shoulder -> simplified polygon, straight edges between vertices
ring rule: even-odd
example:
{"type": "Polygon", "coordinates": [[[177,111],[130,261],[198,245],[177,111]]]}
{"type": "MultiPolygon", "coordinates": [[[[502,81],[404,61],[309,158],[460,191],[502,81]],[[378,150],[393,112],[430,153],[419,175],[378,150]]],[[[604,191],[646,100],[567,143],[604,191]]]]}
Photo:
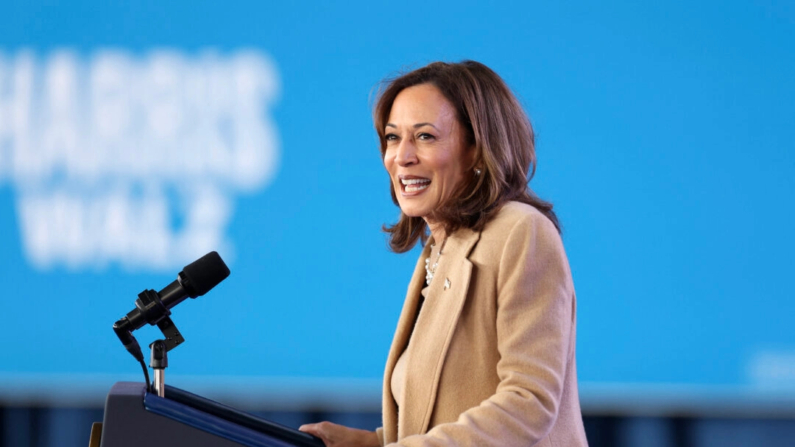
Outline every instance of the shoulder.
{"type": "Polygon", "coordinates": [[[523,233],[527,236],[531,235],[535,238],[551,239],[559,241],[560,237],[557,229],[550,219],[533,206],[519,202],[512,201],[503,205],[495,215],[485,226],[483,230],[483,234],[494,233],[497,235],[507,236],[512,233],[523,233]]]}
{"type": "Polygon", "coordinates": [[[507,202],[483,228],[478,242],[473,253],[484,265],[492,265],[501,268],[520,263],[525,263],[558,259],[565,262],[566,255],[560,235],[554,224],[542,213],[533,206],[518,202],[507,202]]]}
{"type": "Polygon", "coordinates": [[[541,212],[531,205],[515,202],[509,202],[494,216],[492,228],[484,228],[481,237],[481,249],[487,254],[486,263],[496,268],[497,288],[498,292],[516,290],[533,290],[551,285],[555,288],[561,288],[573,291],[570,268],[560,235],[555,225],[541,212]]]}
{"type": "Polygon", "coordinates": [[[567,264],[566,253],[558,230],[552,222],[540,211],[531,205],[518,202],[507,202],[486,225],[481,233],[479,242],[476,248],[485,264],[493,265],[501,270],[508,268],[516,268],[520,265],[533,265],[537,263],[544,263],[567,264]]]}

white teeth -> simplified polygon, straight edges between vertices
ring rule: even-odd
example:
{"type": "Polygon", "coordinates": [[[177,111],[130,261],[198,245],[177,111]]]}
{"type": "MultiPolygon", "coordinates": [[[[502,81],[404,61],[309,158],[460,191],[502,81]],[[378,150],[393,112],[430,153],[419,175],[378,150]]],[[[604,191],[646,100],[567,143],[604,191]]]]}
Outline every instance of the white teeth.
{"type": "Polygon", "coordinates": [[[429,186],[429,182],[421,185],[409,185],[405,186],[405,191],[408,192],[414,192],[419,191],[425,189],[429,186]]]}
{"type": "Polygon", "coordinates": [[[423,183],[429,183],[431,179],[401,179],[401,183],[404,185],[411,185],[423,183]]]}
{"type": "Polygon", "coordinates": [[[420,191],[426,189],[430,185],[431,181],[430,179],[421,178],[403,179],[401,177],[400,181],[403,186],[406,193],[410,193],[420,191]]]}

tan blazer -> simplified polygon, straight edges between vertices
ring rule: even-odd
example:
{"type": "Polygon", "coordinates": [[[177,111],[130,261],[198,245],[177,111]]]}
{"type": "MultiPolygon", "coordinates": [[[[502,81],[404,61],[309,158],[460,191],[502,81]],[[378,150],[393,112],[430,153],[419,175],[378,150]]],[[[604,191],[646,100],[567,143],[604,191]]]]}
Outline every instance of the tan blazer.
{"type": "Polygon", "coordinates": [[[430,243],[426,246],[416,265],[386,364],[383,391],[383,426],[378,432],[381,443],[405,446],[587,446],[579,404],[575,358],[576,310],[575,295],[569,267],[560,238],[553,224],[534,207],[512,201],[505,205],[481,232],[462,229],[449,236],[426,300],[417,316],[418,303],[425,278],[424,259],[428,256],[430,243]],[[403,350],[407,356],[404,389],[404,407],[398,409],[391,392],[392,371],[403,350]]]}

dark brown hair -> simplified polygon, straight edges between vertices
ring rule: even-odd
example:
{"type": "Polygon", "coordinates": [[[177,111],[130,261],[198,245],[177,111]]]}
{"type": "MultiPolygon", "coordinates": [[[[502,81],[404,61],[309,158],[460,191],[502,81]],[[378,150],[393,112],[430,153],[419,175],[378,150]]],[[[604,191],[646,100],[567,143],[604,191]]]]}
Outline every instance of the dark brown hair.
{"type": "MultiPolygon", "coordinates": [[[[402,90],[415,85],[428,84],[435,86],[454,107],[465,134],[465,142],[475,149],[475,166],[482,171],[480,175],[468,175],[450,199],[434,214],[434,218],[443,223],[447,235],[462,227],[479,231],[506,202],[514,200],[534,206],[553,222],[560,232],[559,223],[550,203],[541,199],[533,193],[528,184],[535,172],[536,162],[533,130],[528,118],[519,102],[505,83],[493,70],[478,62],[466,60],[459,63],[435,62],[392,79],[385,80],[379,90],[373,113],[374,126],[379,137],[382,159],[386,149],[385,128],[395,99],[402,90]]],[[[392,250],[399,253],[409,251],[420,239],[424,243],[427,239],[426,224],[422,217],[411,217],[401,213],[398,223],[383,228],[390,236],[389,245],[392,250]]],[[[394,188],[390,185],[393,202],[399,206],[394,188]]]]}

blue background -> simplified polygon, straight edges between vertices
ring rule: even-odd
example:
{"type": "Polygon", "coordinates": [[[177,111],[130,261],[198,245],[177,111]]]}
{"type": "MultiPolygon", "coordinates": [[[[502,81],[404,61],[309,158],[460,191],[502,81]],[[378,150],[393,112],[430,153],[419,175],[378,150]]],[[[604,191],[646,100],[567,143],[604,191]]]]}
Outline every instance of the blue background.
{"type": "MultiPolygon", "coordinates": [[[[719,2],[521,2],[490,5],[471,2],[331,3],[142,2],[112,5],[74,1],[66,4],[22,2],[4,6],[0,21],[0,51],[8,55],[31,48],[40,58],[63,46],[86,56],[102,48],[120,48],[138,55],[163,46],[193,55],[208,47],[225,54],[252,47],[272,56],[281,80],[280,98],[272,109],[281,142],[281,165],[271,185],[256,194],[238,196],[228,234],[236,248],[229,278],[207,296],[175,308],[173,318],[188,342],[172,352],[170,372],[209,381],[260,380],[279,384],[276,378],[337,379],[377,385],[417,252],[401,255],[389,254],[380,226],[396,219],[371,122],[371,97],[381,78],[436,60],[478,59],[500,73],[524,103],[537,132],[538,172],[531,186],[558,211],[578,295],[578,370],[585,394],[589,384],[633,384],[723,387],[729,391],[758,386],[749,371],[760,352],[795,353],[795,302],[792,292],[795,167],[795,6],[779,1],[719,2]]],[[[23,256],[13,184],[0,180],[0,279],[2,286],[3,393],[34,392],[41,384],[59,385],[59,381],[136,376],[140,370],[109,329],[129,309],[140,290],[166,286],[176,274],[129,273],[114,265],[102,270],[74,272],[62,268],[41,272],[31,268],[23,256]]],[[[795,393],[795,372],[774,384],[795,393]]],[[[142,329],[137,336],[143,345],[158,335],[142,329]]]]}

